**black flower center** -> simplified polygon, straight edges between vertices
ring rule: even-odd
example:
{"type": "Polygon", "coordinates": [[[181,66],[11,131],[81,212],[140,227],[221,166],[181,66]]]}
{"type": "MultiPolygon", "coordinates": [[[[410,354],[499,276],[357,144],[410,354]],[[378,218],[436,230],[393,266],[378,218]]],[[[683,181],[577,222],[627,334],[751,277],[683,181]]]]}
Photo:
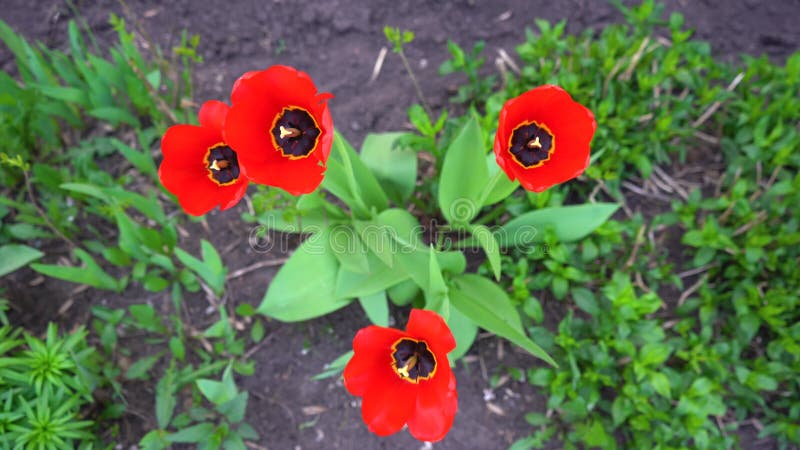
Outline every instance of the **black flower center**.
{"type": "Polygon", "coordinates": [[[220,186],[226,186],[235,183],[240,175],[240,170],[236,153],[229,147],[223,144],[218,144],[209,148],[205,161],[206,167],[209,173],[209,178],[220,186]]]}
{"type": "Polygon", "coordinates": [[[392,347],[392,366],[394,370],[400,378],[415,384],[422,380],[430,379],[436,373],[436,359],[433,353],[428,349],[427,344],[423,341],[419,341],[409,338],[403,338],[396,341],[392,347]]]}
{"type": "Polygon", "coordinates": [[[515,128],[509,142],[509,150],[516,162],[525,168],[534,168],[540,166],[550,158],[555,149],[555,140],[551,131],[544,125],[537,124],[536,122],[525,122],[515,128]]]}
{"type": "Polygon", "coordinates": [[[284,156],[293,159],[299,159],[307,157],[313,152],[317,145],[321,132],[314,118],[304,109],[297,107],[284,108],[276,117],[272,126],[271,133],[274,143],[280,150],[284,156]]]}

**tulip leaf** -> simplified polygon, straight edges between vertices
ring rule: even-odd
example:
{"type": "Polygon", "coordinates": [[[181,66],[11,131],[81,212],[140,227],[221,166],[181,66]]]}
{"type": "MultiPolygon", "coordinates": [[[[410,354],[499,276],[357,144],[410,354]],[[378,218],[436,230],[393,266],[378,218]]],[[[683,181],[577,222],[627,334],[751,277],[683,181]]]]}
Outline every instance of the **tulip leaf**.
{"type": "Polygon", "coordinates": [[[609,219],[614,212],[619,208],[619,204],[607,203],[593,203],[581,205],[544,208],[523,214],[513,219],[495,231],[495,236],[502,247],[521,246],[543,242],[547,227],[552,226],[560,242],[573,242],[584,238],[609,219]]]}
{"type": "Polygon", "coordinates": [[[490,153],[487,157],[487,161],[488,171],[491,178],[487,183],[481,195],[480,206],[488,206],[499,202],[505,199],[519,187],[519,182],[510,180],[497,164],[494,153],[490,153]]]}
{"type": "Polygon", "coordinates": [[[352,171],[348,171],[343,163],[334,158],[330,158],[327,162],[327,168],[321,186],[343,202],[352,210],[356,210],[358,208],[362,208],[366,214],[366,206],[357,204],[355,195],[353,191],[355,184],[352,171]]]}
{"type": "Polygon", "coordinates": [[[392,236],[391,230],[387,227],[378,225],[372,221],[354,221],[353,225],[364,243],[386,266],[393,267],[394,263],[394,251],[397,246],[392,236]]]}
{"type": "Polygon", "coordinates": [[[523,348],[533,355],[556,367],[555,361],[538,345],[525,335],[518,312],[507,295],[499,286],[487,279],[473,274],[464,274],[453,279],[453,286],[449,292],[451,304],[465,316],[483,328],[502,337],[523,348]]]}
{"type": "Polygon", "coordinates": [[[388,327],[389,325],[389,313],[388,302],[385,291],[381,291],[376,293],[359,297],[358,301],[369,319],[372,323],[379,326],[388,327]]]}
{"type": "Polygon", "coordinates": [[[340,298],[353,298],[371,295],[384,290],[403,281],[408,279],[408,274],[402,271],[396,270],[385,265],[374,253],[370,252],[367,256],[369,272],[365,273],[353,272],[342,266],[337,275],[335,295],[340,298]]]}
{"type": "Polygon", "coordinates": [[[257,312],[279,320],[289,322],[300,321],[324,315],[345,306],[350,302],[350,298],[342,298],[335,295],[336,280],[340,265],[330,248],[328,233],[324,231],[313,235],[300,245],[272,280],[257,312]]]}
{"type": "Polygon", "coordinates": [[[390,287],[387,291],[388,296],[393,303],[398,306],[405,306],[411,303],[420,291],[419,287],[412,281],[414,280],[407,279],[390,287]]]}
{"type": "Polygon", "coordinates": [[[426,247],[423,242],[422,229],[418,219],[405,209],[393,208],[382,212],[376,218],[376,222],[379,226],[387,229],[391,237],[397,241],[401,246],[411,248],[425,249],[426,247]]]}
{"type": "Polygon", "coordinates": [[[446,320],[449,318],[449,309],[448,289],[443,278],[436,254],[437,252],[431,247],[429,254],[429,274],[428,287],[425,292],[426,300],[426,308],[436,312],[446,320]]]}
{"type": "Polygon", "coordinates": [[[341,134],[336,131],[334,136],[332,157],[328,162],[328,170],[325,179],[331,178],[330,181],[323,180],[323,186],[346,203],[355,211],[364,216],[368,216],[373,208],[379,212],[388,208],[388,199],[381,185],[367,166],[341,134]]]}
{"type": "Polygon", "coordinates": [[[447,355],[453,361],[457,360],[467,353],[467,352],[476,338],[478,329],[477,325],[463,314],[456,308],[450,308],[449,317],[447,321],[448,325],[456,340],[456,348],[447,355]]]}
{"type": "Polygon", "coordinates": [[[0,247],[0,277],[12,272],[44,256],[42,252],[26,245],[9,244],[0,247]]]}
{"type": "Polygon", "coordinates": [[[447,150],[443,162],[438,193],[438,202],[445,219],[450,223],[465,224],[472,220],[479,211],[482,191],[489,180],[488,169],[486,163],[486,154],[483,144],[483,135],[477,120],[471,116],[447,150]]]}
{"type": "Polygon", "coordinates": [[[329,231],[330,240],[329,244],[331,249],[341,265],[343,269],[353,272],[360,273],[369,273],[370,269],[367,257],[368,250],[364,243],[353,228],[343,225],[331,227],[329,231]]]}
{"type": "Polygon", "coordinates": [[[399,206],[403,206],[415,188],[417,173],[417,156],[415,151],[405,148],[397,148],[393,146],[396,139],[404,133],[384,133],[367,135],[361,149],[361,159],[372,172],[384,188],[389,198],[399,206]]]}
{"type": "Polygon", "coordinates": [[[501,269],[500,246],[489,228],[483,225],[471,225],[469,228],[473,236],[479,243],[486,255],[496,280],[500,280],[501,269]]]}

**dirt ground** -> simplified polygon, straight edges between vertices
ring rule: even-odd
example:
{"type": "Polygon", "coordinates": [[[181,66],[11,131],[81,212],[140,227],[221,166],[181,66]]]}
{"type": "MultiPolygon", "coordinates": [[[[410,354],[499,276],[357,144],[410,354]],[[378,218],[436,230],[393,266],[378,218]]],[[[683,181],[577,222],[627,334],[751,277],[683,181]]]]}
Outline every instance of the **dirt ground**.
{"type": "MultiPolygon", "coordinates": [[[[298,2],[283,0],[218,1],[214,0],[128,0],[127,4],[155,42],[168,49],[177,43],[182,29],[201,34],[200,48],[205,61],[196,71],[196,102],[208,99],[227,100],[232,82],[244,72],[284,63],[308,72],[320,88],[337,96],[330,103],[335,125],[352,143],[359,144],[367,132],[406,128],[406,108],[416,101],[413,88],[397,56],[389,53],[377,80],[369,82],[373,67],[385,42],[382,30],[385,24],[415,31],[417,39],[407,47],[407,54],[435,111],[447,106],[451,88],[464,80],[458,76],[439,77],[436,69],[448,56],[445,43],[450,37],[466,48],[478,40],[486,41],[487,72],[499,48],[512,53],[535,18],[568,19],[568,33],[621,21],[621,15],[605,2],[597,0],[546,1],[532,0],[427,2],[423,1],[353,0],[298,2]]],[[[339,380],[310,381],[308,377],[321,371],[325,363],[349,349],[354,332],[368,321],[356,304],[327,317],[301,324],[267,323],[269,343],[254,355],[258,367],[255,375],[241,380],[252,395],[246,420],[261,434],[260,446],[273,449],[427,449],[404,431],[384,440],[371,435],[361,421],[357,400],[348,395],[339,380]],[[318,406],[314,414],[305,415],[303,407],[318,406]]],[[[524,412],[543,410],[543,398],[529,384],[510,380],[495,389],[489,389],[489,377],[507,367],[530,367],[535,360],[507,344],[500,350],[496,338],[479,339],[465,363],[458,366],[459,410],[451,433],[435,449],[503,449],[532,430],[523,419],[524,412]]],[[[800,0],[668,0],[667,10],[682,12],[698,38],[710,41],[714,54],[731,59],[738,53],[765,54],[780,62],[800,46],[800,0]]],[[[132,302],[169,303],[166,296],[133,291],[121,297],[93,290],[77,291],[73,285],[50,280],[30,288],[36,275],[25,269],[0,281],[15,307],[14,320],[34,328],[46,320],[57,320],[66,324],[89,323],[88,306],[98,304],[117,306],[132,302]],[[70,298],[74,306],[61,317],[55,311],[70,298]]],[[[57,47],[64,45],[69,9],[62,0],[3,0],[0,17],[23,34],[57,47]]],[[[212,213],[207,221],[217,236],[214,240],[231,272],[266,258],[279,258],[286,255],[254,253],[248,244],[249,226],[237,220],[236,212],[212,213]]],[[[142,428],[155,426],[152,386],[130,387],[147,391],[131,405],[140,413],[126,418],[121,442],[126,449],[139,440],[142,428]]],[[[231,281],[228,293],[233,300],[257,305],[276,269],[268,268],[231,281]]],[[[109,36],[108,13],[122,14],[121,3],[108,0],[75,2],[99,36],[109,36]]],[[[209,323],[214,318],[204,315],[204,300],[198,296],[192,309],[194,325],[209,323]]],[[[743,447],[749,449],[774,448],[772,443],[744,433],[743,447]]],[[[0,66],[8,68],[12,58],[6,48],[0,48],[0,66]]],[[[405,322],[406,311],[394,311],[399,326],[405,322]]]]}

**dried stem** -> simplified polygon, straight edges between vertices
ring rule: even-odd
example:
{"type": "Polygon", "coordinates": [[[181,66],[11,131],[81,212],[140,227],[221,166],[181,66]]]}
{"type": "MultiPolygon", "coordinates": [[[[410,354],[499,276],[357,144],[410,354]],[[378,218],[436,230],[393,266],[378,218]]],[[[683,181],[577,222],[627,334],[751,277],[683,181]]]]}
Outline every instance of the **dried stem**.
{"type": "Polygon", "coordinates": [[[400,57],[403,64],[410,78],[415,89],[416,93],[427,113],[429,117],[433,117],[432,111],[424,95],[416,77],[414,74],[409,62],[401,46],[397,52],[400,57]]]}

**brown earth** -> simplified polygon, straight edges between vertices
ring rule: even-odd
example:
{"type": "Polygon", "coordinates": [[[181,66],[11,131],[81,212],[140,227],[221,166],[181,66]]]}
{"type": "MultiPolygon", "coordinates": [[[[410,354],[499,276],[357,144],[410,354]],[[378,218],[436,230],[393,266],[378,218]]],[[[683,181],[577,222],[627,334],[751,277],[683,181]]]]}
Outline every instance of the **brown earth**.
{"type": "MultiPolygon", "coordinates": [[[[182,29],[202,35],[200,48],[205,61],[196,71],[196,101],[227,98],[231,84],[243,72],[285,63],[310,73],[320,89],[337,95],[330,103],[335,124],[354,143],[359,143],[367,132],[394,130],[406,127],[406,108],[417,100],[399,59],[390,52],[376,81],[369,81],[378,53],[386,44],[382,30],[385,24],[415,31],[417,39],[406,48],[408,56],[434,111],[448,106],[449,89],[464,81],[460,76],[441,77],[436,74],[439,64],[448,58],[445,42],[450,38],[467,48],[478,40],[486,41],[487,72],[493,70],[491,62],[501,48],[512,54],[535,18],[568,19],[568,32],[574,33],[622,20],[619,12],[604,2],[593,0],[552,1],[534,0],[424,2],[370,1],[346,0],[321,2],[182,0],[170,2],[131,0],[127,3],[155,42],[167,49],[176,44],[182,29]]],[[[327,317],[301,324],[267,323],[268,343],[252,356],[257,362],[256,375],[240,380],[251,393],[247,419],[261,434],[259,444],[268,449],[406,449],[426,448],[403,431],[384,440],[371,435],[360,420],[358,404],[335,379],[312,382],[308,378],[322,370],[324,364],[349,349],[354,331],[368,322],[356,304],[327,317]],[[314,414],[305,415],[303,407],[319,406],[314,414]]],[[[529,384],[510,380],[500,387],[489,391],[489,376],[506,373],[505,367],[530,367],[536,360],[507,344],[500,350],[496,339],[479,339],[470,354],[470,362],[457,366],[460,411],[448,437],[434,448],[451,449],[502,449],[532,431],[522,417],[528,411],[543,411],[543,397],[529,384]]],[[[746,1],[666,0],[668,11],[682,11],[689,26],[697,29],[696,37],[711,42],[714,54],[730,59],[740,52],[755,54],[765,53],[780,62],[800,46],[799,0],[746,1]]],[[[78,291],[70,284],[49,280],[31,287],[35,273],[23,269],[0,283],[13,303],[13,320],[35,329],[47,320],[56,320],[68,327],[89,323],[88,306],[98,304],[117,306],[144,301],[167,309],[167,296],[135,290],[119,296],[92,290],[78,291]],[[62,315],[56,312],[65,302],[73,303],[62,315]]],[[[72,16],[64,2],[55,0],[3,0],[0,17],[24,35],[57,47],[64,45],[66,21],[72,16]]],[[[197,228],[199,235],[209,236],[232,271],[265,259],[286,256],[276,252],[256,254],[248,244],[249,226],[236,220],[236,212],[209,214],[210,235],[197,228]]],[[[126,416],[120,442],[126,450],[141,437],[142,430],[155,426],[152,402],[153,386],[131,383],[129,397],[138,414],[126,416]]],[[[228,294],[232,301],[257,305],[277,268],[267,268],[229,282],[228,294]]],[[[109,36],[108,13],[122,14],[120,2],[102,1],[77,1],[77,6],[101,38],[109,36]]],[[[198,328],[215,320],[205,313],[205,300],[200,296],[188,299],[192,324],[198,328]]],[[[743,447],[749,449],[774,448],[774,444],[744,430],[743,447]]],[[[5,48],[0,49],[0,66],[9,68],[12,57],[5,48]]],[[[404,323],[407,311],[393,311],[399,325],[404,323]]],[[[196,253],[196,238],[181,244],[196,253]]]]}

